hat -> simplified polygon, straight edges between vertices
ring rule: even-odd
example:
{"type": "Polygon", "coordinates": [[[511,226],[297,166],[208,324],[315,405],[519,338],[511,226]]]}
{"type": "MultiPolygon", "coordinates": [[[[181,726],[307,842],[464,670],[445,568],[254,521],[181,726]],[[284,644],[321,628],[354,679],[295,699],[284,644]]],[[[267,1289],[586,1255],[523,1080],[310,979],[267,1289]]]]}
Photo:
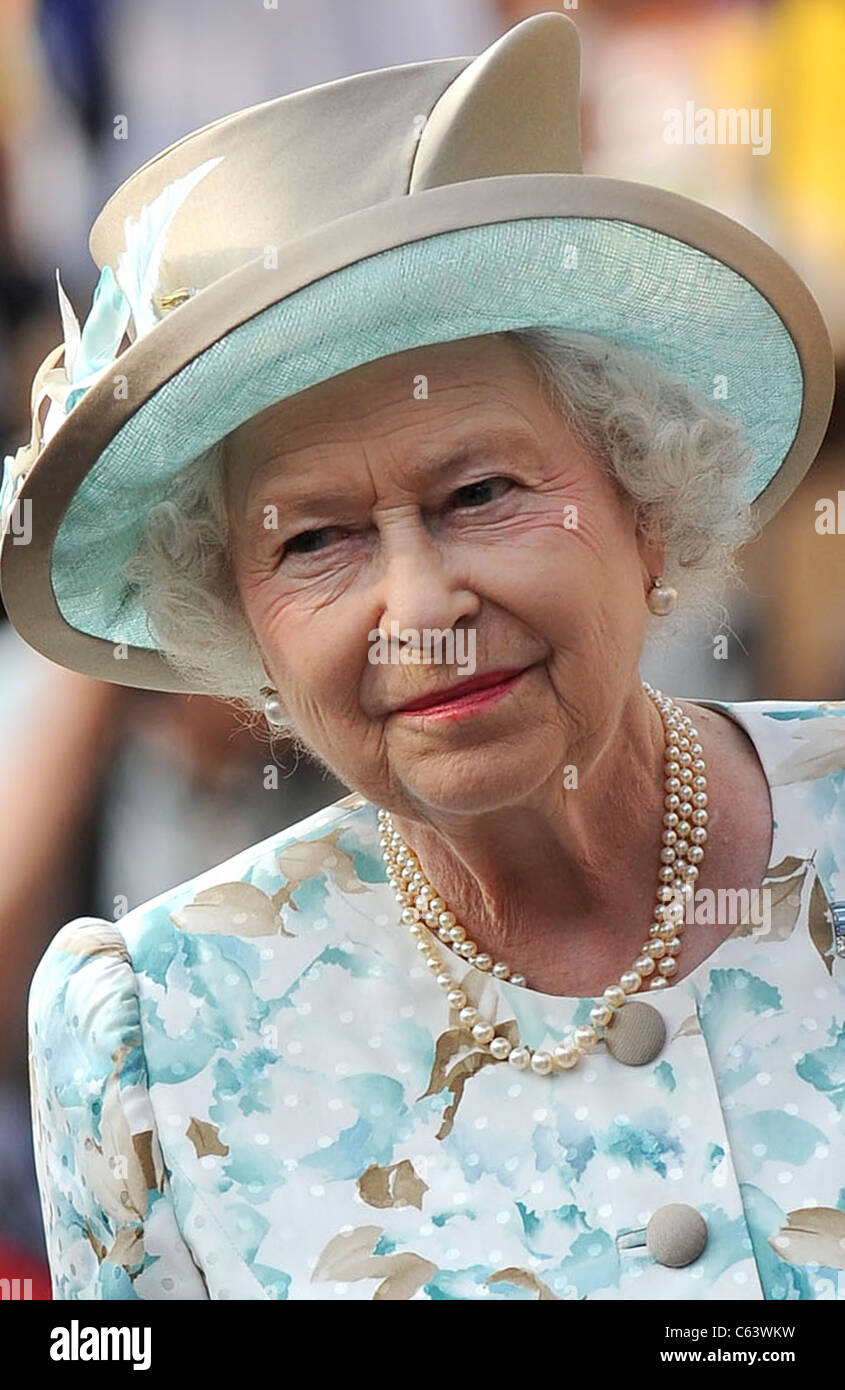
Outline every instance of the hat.
{"type": "Polygon", "coordinates": [[[801,480],[821,443],[833,400],[833,351],[819,308],[801,279],[773,249],[735,221],[683,196],[635,182],[582,174],[579,149],[579,46],[576,27],[562,12],[524,19],[478,57],[420,62],[357,74],[246,108],[189,134],[143,165],[113,194],[93,224],[89,245],[101,275],[81,331],[58,281],[65,342],[48,354],[34,380],[32,438],[6,464],[0,503],[6,530],[0,549],[0,589],[8,615],[24,640],[57,663],[108,681],[160,690],[190,690],[157,648],[136,593],[121,570],[141,538],[146,516],[187,464],[254,414],[285,398],[372,360],[420,346],[540,324],[598,335],[640,352],[712,400],[716,378],[726,384],[721,407],[742,424],[754,454],[745,489],[759,523],[769,518],[801,480]]]}

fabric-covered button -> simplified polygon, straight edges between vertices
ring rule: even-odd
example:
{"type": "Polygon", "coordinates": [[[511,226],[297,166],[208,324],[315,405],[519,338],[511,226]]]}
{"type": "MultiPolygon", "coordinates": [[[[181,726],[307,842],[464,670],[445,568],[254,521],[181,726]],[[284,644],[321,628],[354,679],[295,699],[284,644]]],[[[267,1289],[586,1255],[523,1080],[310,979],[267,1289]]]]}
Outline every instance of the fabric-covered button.
{"type": "Polygon", "coordinates": [[[662,1265],[675,1268],[684,1267],[697,1259],[707,1244],[708,1235],[706,1223],[700,1213],[693,1207],[685,1204],[673,1203],[659,1208],[652,1216],[646,1228],[646,1245],[651,1256],[662,1265]]]}
{"type": "Polygon", "coordinates": [[[650,1062],[659,1054],[665,1044],[666,1030],[664,1019],[657,1009],[641,1001],[628,1001],[614,1017],[606,1031],[605,1038],[606,1046],[616,1060],[626,1065],[637,1066],[650,1062]]]}

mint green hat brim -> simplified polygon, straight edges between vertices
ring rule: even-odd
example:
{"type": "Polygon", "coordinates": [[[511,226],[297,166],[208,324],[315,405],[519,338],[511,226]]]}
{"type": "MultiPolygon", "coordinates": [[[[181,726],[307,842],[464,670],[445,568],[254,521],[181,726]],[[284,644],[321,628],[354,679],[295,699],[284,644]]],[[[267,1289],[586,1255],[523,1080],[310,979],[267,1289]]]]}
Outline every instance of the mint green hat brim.
{"type": "Polygon", "coordinates": [[[781,318],[755,286],[722,262],[669,235],[616,219],[544,216],[492,223],[441,233],[378,253],[315,281],[247,320],[189,362],[124,423],[78,487],[56,533],[50,576],[58,608],[70,626],[113,643],[155,650],[144,613],[120,569],[139,543],[148,509],[162,499],[177,473],[200,453],[267,406],[369,361],[419,346],[545,323],[604,337],[644,353],[741,422],[755,459],[746,481],[747,500],[754,501],[770,483],[791,447],[802,414],[803,380],[798,352],[781,318]]]}

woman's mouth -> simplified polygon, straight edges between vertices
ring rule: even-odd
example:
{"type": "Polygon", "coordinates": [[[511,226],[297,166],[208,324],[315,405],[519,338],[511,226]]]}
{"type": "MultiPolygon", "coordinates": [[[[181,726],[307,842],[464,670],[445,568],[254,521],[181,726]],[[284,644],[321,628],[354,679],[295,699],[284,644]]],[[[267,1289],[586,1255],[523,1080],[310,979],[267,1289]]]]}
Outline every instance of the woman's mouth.
{"type": "Polygon", "coordinates": [[[398,716],[443,721],[455,720],[472,717],[506,697],[529,668],[521,668],[517,670],[499,670],[486,673],[409,703],[395,711],[398,716]]]}

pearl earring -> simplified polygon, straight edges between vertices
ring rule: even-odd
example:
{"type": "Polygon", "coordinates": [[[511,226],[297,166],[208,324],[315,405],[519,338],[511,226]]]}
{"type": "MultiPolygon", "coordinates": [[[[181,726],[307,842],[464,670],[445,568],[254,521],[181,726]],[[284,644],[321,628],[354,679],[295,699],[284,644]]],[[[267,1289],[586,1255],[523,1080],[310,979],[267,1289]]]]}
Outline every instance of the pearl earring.
{"type": "Polygon", "coordinates": [[[272,687],[263,687],[261,693],[265,696],[264,703],[264,715],[268,724],[275,728],[284,728],[286,723],[283,709],[276,690],[272,687]]]}
{"type": "Polygon", "coordinates": [[[657,576],[653,580],[646,599],[649,610],[656,616],[666,616],[672,612],[678,603],[678,591],[674,587],[664,585],[663,576],[657,576]]]}

